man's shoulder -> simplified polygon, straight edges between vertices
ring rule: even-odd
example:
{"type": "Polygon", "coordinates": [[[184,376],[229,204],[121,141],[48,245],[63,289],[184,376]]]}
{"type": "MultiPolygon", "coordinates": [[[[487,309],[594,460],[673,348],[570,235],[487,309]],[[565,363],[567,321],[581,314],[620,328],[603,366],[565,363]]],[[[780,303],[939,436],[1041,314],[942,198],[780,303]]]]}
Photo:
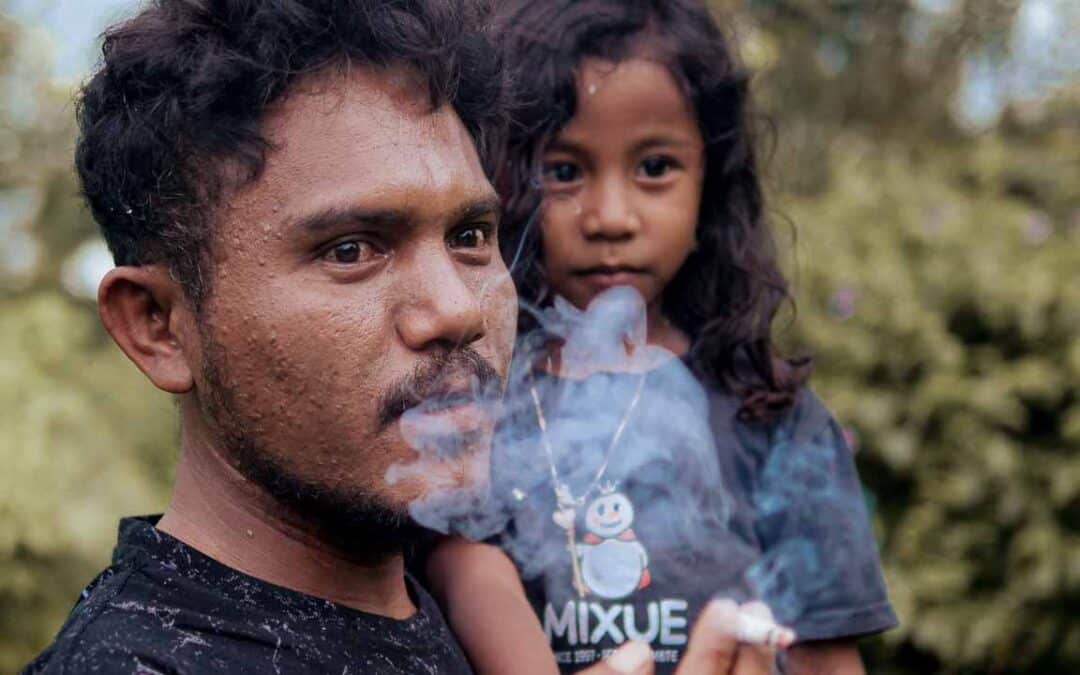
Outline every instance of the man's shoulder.
{"type": "Polygon", "coordinates": [[[85,673],[122,674],[179,673],[184,669],[164,650],[141,644],[131,634],[132,625],[111,625],[106,621],[93,623],[87,631],[70,640],[63,642],[59,639],[23,670],[23,675],[52,675],[85,673]]]}
{"type": "Polygon", "coordinates": [[[100,573],[83,591],[54,640],[39,656],[24,669],[23,674],[79,672],[98,670],[105,672],[138,672],[133,668],[125,668],[113,648],[123,643],[115,639],[118,634],[122,634],[129,625],[125,625],[124,612],[112,610],[111,606],[126,584],[133,570],[129,568],[111,566],[100,573]]]}
{"type": "Polygon", "coordinates": [[[468,672],[467,664],[429,596],[414,587],[413,591],[424,610],[409,620],[398,622],[337,606],[329,602],[244,579],[241,574],[214,577],[201,568],[173,570],[173,562],[135,555],[100,575],[83,594],[54,641],[25,671],[23,675],[83,673],[186,673],[340,672],[346,665],[364,672],[401,673],[425,671],[468,672]]]}
{"type": "Polygon", "coordinates": [[[192,608],[175,601],[181,594],[164,593],[136,567],[114,566],[105,570],[84,591],[51,645],[26,667],[23,674],[100,672],[105,673],[166,673],[188,671],[195,664],[191,659],[210,644],[198,621],[192,621],[192,608]]]}

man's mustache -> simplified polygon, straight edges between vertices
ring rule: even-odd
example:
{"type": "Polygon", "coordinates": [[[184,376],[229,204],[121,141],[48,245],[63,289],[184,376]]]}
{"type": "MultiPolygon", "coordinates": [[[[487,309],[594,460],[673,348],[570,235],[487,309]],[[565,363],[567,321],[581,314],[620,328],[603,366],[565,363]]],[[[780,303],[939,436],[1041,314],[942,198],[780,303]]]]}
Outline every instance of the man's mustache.
{"type": "Polygon", "coordinates": [[[465,347],[421,363],[407,376],[390,386],[380,402],[378,412],[379,431],[383,431],[396,421],[408,410],[418,406],[423,402],[444,399],[455,402],[463,402],[495,399],[501,390],[501,379],[499,373],[488,361],[472,348],[465,347]],[[462,389],[461,382],[468,383],[466,389],[462,389]]]}

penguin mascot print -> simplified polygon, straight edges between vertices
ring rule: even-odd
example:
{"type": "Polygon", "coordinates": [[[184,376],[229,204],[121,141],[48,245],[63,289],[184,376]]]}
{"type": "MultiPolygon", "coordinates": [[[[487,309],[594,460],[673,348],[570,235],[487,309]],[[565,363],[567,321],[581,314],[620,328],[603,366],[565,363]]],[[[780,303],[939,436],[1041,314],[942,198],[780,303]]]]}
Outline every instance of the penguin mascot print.
{"type": "Polygon", "coordinates": [[[605,599],[618,599],[623,598],[649,585],[648,555],[644,547],[637,539],[631,527],[634,519],[634,509],[629,499],[612,485],[606,485],[601,490],[600,495],[588,505],[585,516],[586,533],[578,547],[581,564],[582,578],[589,593],[605,599]]]}

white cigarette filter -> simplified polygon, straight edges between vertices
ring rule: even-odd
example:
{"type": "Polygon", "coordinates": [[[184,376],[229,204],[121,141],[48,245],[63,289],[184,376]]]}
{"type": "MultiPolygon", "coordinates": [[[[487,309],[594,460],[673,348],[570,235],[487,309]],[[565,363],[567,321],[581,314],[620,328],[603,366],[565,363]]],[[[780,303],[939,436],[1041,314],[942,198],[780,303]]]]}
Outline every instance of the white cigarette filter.
{"type": "Polygon", "coordinates": [[[748,612],[744,609],[740,609],[737,616],[735,631],[737,639],[741,642],[753,644],[765,645],[778,649],[784,649],[792,645],[796,638],[795,632],[789,628],[780,625],[768,618],[762,617],[748,612]]]}

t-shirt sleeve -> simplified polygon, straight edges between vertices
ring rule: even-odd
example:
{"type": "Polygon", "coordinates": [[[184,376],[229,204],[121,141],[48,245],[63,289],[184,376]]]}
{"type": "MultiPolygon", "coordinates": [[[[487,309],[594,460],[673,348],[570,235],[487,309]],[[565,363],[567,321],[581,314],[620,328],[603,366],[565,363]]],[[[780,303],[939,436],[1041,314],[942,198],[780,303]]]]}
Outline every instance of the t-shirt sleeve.
{"type": "Polygon", "coordinates": [[[813,393],[803,389],[790,413],[769,431],[751,498],[756,517],[754,526],[764,554],[751,568],[746,577],[753,591],[768,602],[779,619],[795,627],[801,642],[859,636],[878,632],[898,625],[889,601],[859,479],[851,451],[837,422],[813,393]]]}
{"type": "MultiPolygon", "coordinates": [[[[55,643],[22,671],[22,675],[64,675],[90,672],[108,674],[169,675],[195,671],[186,667],[175,655],[175,646],[183,642],[164,640],[158,631],[145,630],[145,626],[123,614],[106,612],[88,622],[78,621],[67,630],[62,630],[55,643]]],[[[182,631],[176,631],[178,638],[183,638],[182,631]]]]}
{"type": "Polygon", "coordinates": [[[32,663],[24,670],[22,675],[73,675],[80,673],[92,672],[113,675],[179,675],[182,671],[167,663],[162,661],[155,654],[140,654],[103,647],[99,647],[77,655],[67,661],[52,660],[32,663]]]}

